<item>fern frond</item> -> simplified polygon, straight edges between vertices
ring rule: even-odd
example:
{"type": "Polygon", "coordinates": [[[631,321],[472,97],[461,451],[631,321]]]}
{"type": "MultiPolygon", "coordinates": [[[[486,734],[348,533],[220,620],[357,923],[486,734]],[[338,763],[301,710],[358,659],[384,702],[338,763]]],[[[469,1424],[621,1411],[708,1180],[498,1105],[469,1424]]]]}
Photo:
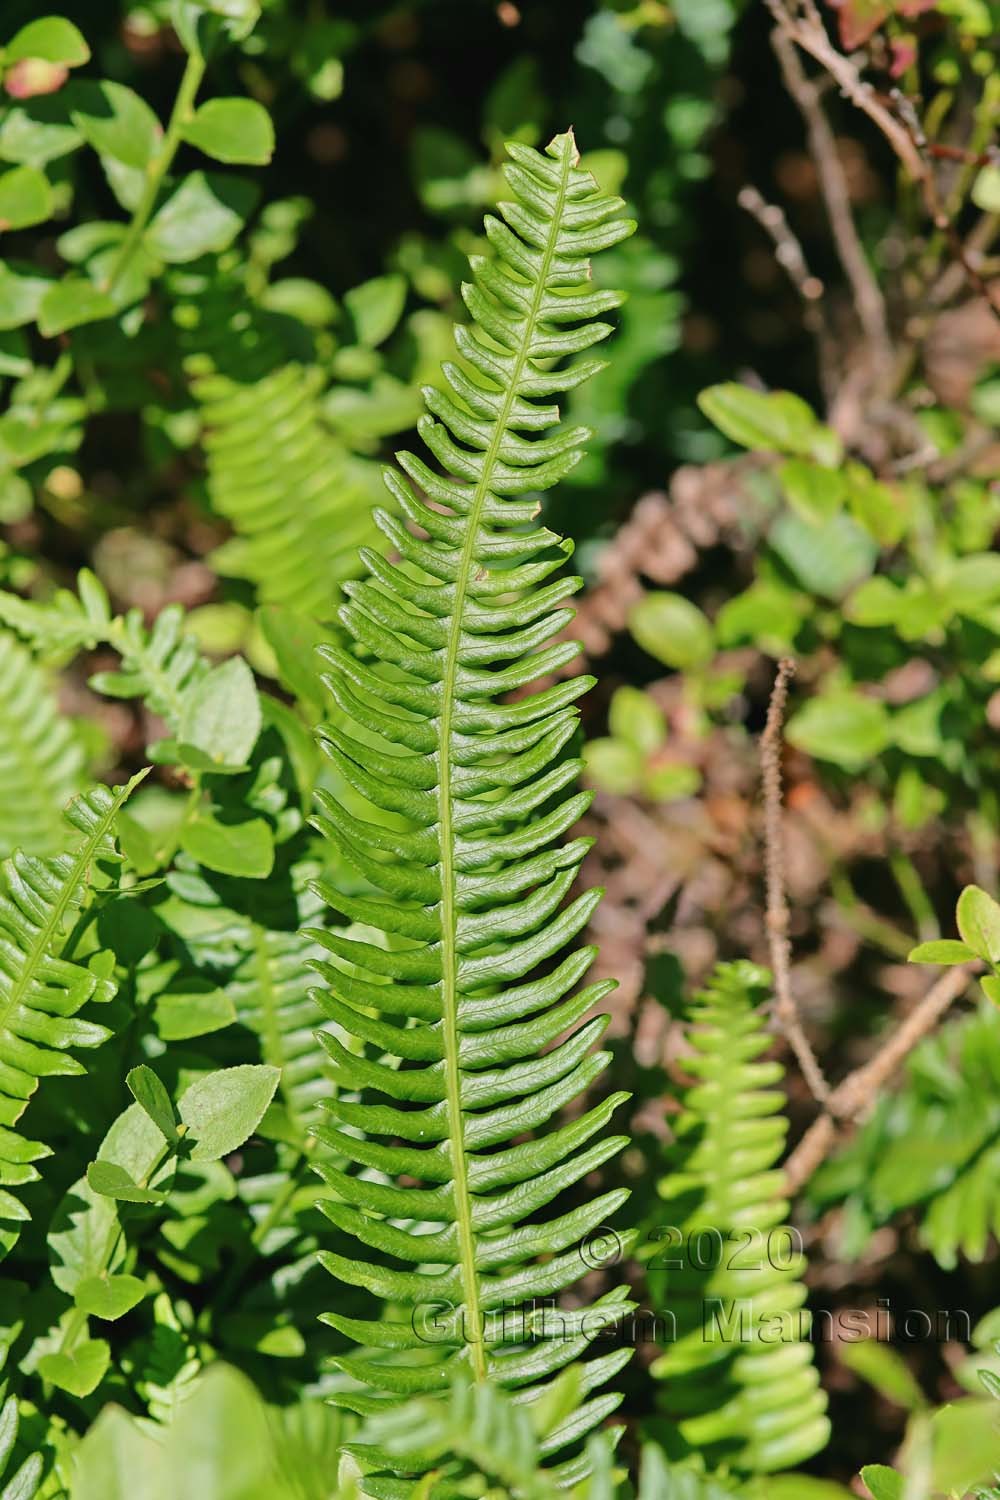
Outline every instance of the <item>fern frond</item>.
{"type": "Polygon", "coordinates": [[[38,1179],[35,1163],[51,1153],[46,1146],[27,1140],[14,1129],[42,1077],[80,1075],[85,1069],[68,1049],[98,1046],[109,1034],[106,1028],[77,1015],[87,1001],[107,1001],[114,995],[114,985],[95,964],[88,966],[62,954],[67,933],[83,901],[94,863],[119,859],[113,836],[114,819],[140,777],[114,792],[100,785],[72,802],[64,817],[74,837],[63,836],[71,850],[48,859],[17,852],[0,865],[0,1075],[0,1216],[0,1246],[9,1251],[17,1234],[5,1226],[23,1222],[29,1214],[10,1189],[38,1179]]]}
{"type": "MultiPolygon", "coordinates": [[[[581,1275],[580,1241],[628,1196],[622,1188],[540,1221],[536,1215],[624,1144],[600,1134],[618,1100],[604,1101],[557,1128],[545,1127],[600,1074],[610,1057],[592,1051],[607,1018],[583,1019],[612,986],[601,982],[571,993],[594,959],[590,947],[562,954],[584,928],[600,893],[568,897],[588,841],[559,842],[589,801],[572,790],[580,762],[563,754],[577,727],[573,701],[589,684],[582,679],[507,700],[577,654],[574,643],[548,644],[572,616],[560,606],[580,583],[571,577],[544,584],[572,549],[536,520],[539,492],[555,483],[579,458],[585,430],[546,432],[560,415],[546,399],[579,383],[600,364],[591,358],[560,368],[553,362],[587,348],[613,331],[593,316],[618,304],[617,294],[589,289],[589,255],[629,234],[620,199],[600,195],[567,133],[541,153],[512,144],[506,174],[515,198],[485,223],[496,259],[475,258],[464,294],[475,323],[455,330],[463,365],[445,364],[446,391],[428,388],[420,432],[444,474],[409,452],[386,478],[406,522],[380,510],[375,516],[400,561],[363,551],[368,577],[349,585],[341,618],[358,649],[323,648],[338,716],[325,730],[325,749],[344,784],[372,810],[361,818],[327,795],[320,825],[377,891],[370,897],[318,886],[334,909],[387,935],[381,944],[321,930],[329,1016],[358,1040],[354,1052],[326,1036],[343,1092],[327,1105],[336,1123],[320,1135],[345,1158],[384,1177],[323,1173],[341,1197],[322,1206],[333,1222],[360,1243],[358,1256],[324,1255],[331,1273],[406,1308],[402,1320],[368,1324],[330,1314],[329,1322],[377,1353],[343,1358],[342,1367],[374,1390],[342,1398],[362,1412],[413,1392],[442,1390],[460,1370],[516,1389],[527,1402],[626,1308],[624,1291],[611,1293],[570,1335],[535,1308],[581,1275]],[[424,1305],[440,1310],[429,1333],[418,1324],[424,1305]],[[420,1188],[385,1180],[418,1178],[420,1188]]],[[[628,1356],[615,1351],[584,1366],[584,1404],[547,1449],[548,1456],[574,1443],[616,1406],[617,1396],[592,1394],[628,1356]]]]}
{"type": "Polygon", "coordinates": [[[873,1113],[842,1152],[809,1185],[810,1198],[820,1208],[847,1198],[860,1249],[875,1229],[903,1211],[913,1212],[919,1225],[919,1239],[943,1269],[954,1270],[962,1256],[977,1264],[988,1257],[995,1236],[1000,1236],[1000,1013],[994,1003],[984,1001],[976,1012],[951,1021],[917,1047],[907,1061],[903,1081],[897,1091],[880,1099],[873,1113]],[[914,1153],[913,1141],[921,1142],[921,1151],[914,1153]]]}
{"type": "Polygon", "coordinates": [[[0,854],[19,848],[32,854],[45,855],[59,851],[66,834],[61,812],[83,781],[84,755],[68,721],[61,716],[44,671],[25,648],[9,634],[0,631],[0,697],[3,703],[0,731],[0,854]]]}
{"type": "Polygon", "coordinates": [[[358,571],[357,548],[375,535],[370,516],[377,492],[378,471],[372,462],[350,454],[324,423],[320,407],[325,381],[322,369],[289,357],[276,315],[249,304],[240,283],[219,277],[177,310],[190,351],[185,363],[203,420],[208,494],[213,509],[234,527],[235,539],[218,550],[212,559],[219,572],[248,579],[256,585],[260,602],[286,605],[302,614],[331,619],[339,600],[338,584],[358,571]]]}
{"type": "Polygon", "coordinates": [[[785,1225],[789,1204],[782,1194],[783,1175],[776,1168],[787,1130],[781,1063],[755,1060],[772,1045],[756,1002],[769,976],[752,964],[721,964],[690,1009],[688,1038],[695,1052],[683,1062],[692,1080],[673,1123],[676,1137],[669,1174],[660,1185],[669,1235],[654,1246],[674,1268],[660,1271],[662,1304],[676,1324],[671,1345],[652,1369],[668,1383],[662,1405],[687,1447],[747,1473],[765,1474],[803,1462],[825,1446],[831,1430],[807,1332],[803,1259],[785,1225]]]}
{"type": "MultiPolygon", "coordinates": [[[[580,1401],[579,1381],[571,1369],[555,1383],[549,1400],[527,1410],[494,1384],[457,1380],[445,1398],[416,1397],[395,1410],[368,1418],[358,1441],[344,1444],[341,1480],[363,1476],[363,1493],[373,1500],[400,1500],[405,1497],[439,1500],[458,1495],[486,1493],[498,1500],[555,1500],[569,1491],[572,1480],[564,1475],[561,1483],[542,1464],[548,1434],[572,1416],[580,1401]],[[419,1486],[378,1470],[408,1467],[417,1462],[425,1475],[419,1486]]],[[[604,1492],[581,1475],[581,1486],[571,1490],[583,1500],[604,1500],[604,1492]]],[[[618,1434],[603,1433],[600,1443],[610,1458],[618,1434]]],[[[613,1500],[614,1488],[607,1489],[607,1500],[613,1500]]]]}

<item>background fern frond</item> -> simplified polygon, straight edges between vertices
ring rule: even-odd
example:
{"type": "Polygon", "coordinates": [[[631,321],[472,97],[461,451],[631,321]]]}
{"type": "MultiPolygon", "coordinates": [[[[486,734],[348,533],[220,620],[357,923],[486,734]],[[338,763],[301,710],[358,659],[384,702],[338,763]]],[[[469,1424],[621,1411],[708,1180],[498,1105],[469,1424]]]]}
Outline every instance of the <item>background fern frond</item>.
{"type": "Polygon", "coordinates": [[[95,862],[118,859],[113,833],[116,814],[142,776],[113,791],[100,785],[72,802],[65,815],[67,851],[49,859],[17,852],[0,865],[0,935],[4,956],[0,971],[0,1183],[0,1244],[6,1253],[17,1238],[15,1227],[28,1217],[25,1207],[9,1189],[37,1179],[35,1163],[51,1153],[46,1146],[28,1140],[14,1129],[42,1077],[81,1074],[85,1069],[68,1049],[96,1046],[108,1036],[107,1028],[78,1016],[87,1001],[107,1001],[116,988],[99,963],[82,964],[63,951],[76,912],[87,895],[95,862]]]}
{"type": "Polygon", "coordinates": [[[263,604],[284,604],[306,615],[330,620],[339,601],[339,583],[358,572],[357,548],[375,535],[370,515],[378,490],[378,470],[371,461],[350,453],[331,432],[319,409],[326,381],[322,369],[307,362],[308,350],[294,358],[281,334],[282,318],[250,303],[239,281],[220,275],[177,309],[189,351],[186,367],[203,421],[208,496],[214,510],[233,525],[235,538],[218,549],[212,560],[221,572],[251,580],[263,604]]]}
{"type": "MultiPolygon", "coordinates": [[[[808,1341],[802,1256],[785,1224],[789,1205],[782,1193],[782,1172],[775,1170],[787,1130],[781,1063],[756,1060],[772,1045],[758,1005],[770,976],[744,962],[720,965],[690,1008],[688,1038],[695,1052],[683,1062],[692,1082],[684,1093],[667,1175],[661,1184],[661,1225],[672,1232],[657,1236],[651,1279],[667,1315],[676,1320],[671,1345],[652,1368],[667,1384],[661,1404],[685,1446],[747,1473],[764,1474],[802,1462],[820,1450],[830,1437],[825,1400],[808,1341]]],[[[677,1437],[667,1428],[668,1453],[677,1437]]]]}
{"type": "Polygon", "coordinates": [[[60,715],[47,675],[24,646],[7,633],[0,631],[0,697],[3,703],[0,730],[0,855],[19,848],[33,855],[55,854],[64,844],[65,826],[61,813],[84,779],[84,754],[68,720],[60,715]]]}
{"type": "Polygon", "coordinates": [[[901,1087],[879,1100],[870,1118],[840,1154],[822,1168],[808,1189],[811,1200],[822,1210],[838,1202],[849,1205],[846,1253],[859,1254],[875,1229],[906,1209],[916,1214],[920,1240],[944,1269],[953,1270],[962,1256],[975,1263],[988,1257],[993,1237],[1000,1237],[1000,1010],[985,1000],[976,1012],[949,1022],[938,1034],[923,1041],[908,1060],[901,1087]]]}
{"type": "MultiPolygon", "coordinates": [[[[443,473],[409,452],[386,478],[403,516],[375,513],[399,561],[363,551],[368,577],[349,585],[341,616],[356,649],[325,648],[337,717],[325,727],[325,748],[352,802],[323,795],[321,825],[374,891],[368,896],[321,884],[320,891],[343,916],[384,934],[380,942],[321,930],[329,1016],[357,1040],[354,1051],[326,1036],[342,1089],[321,1134],[331,1148],[379,1177],[324,1170],[339,1197],[322,1205],[332,1222],[362,1247],[355,1257],[328,1252],[323,1262],[337,1277],[395,1303],[396,1319],[369,1323],[330,1314],[328,1322],[374,1353],[339,1361],[363,1389],[340,1398],[365,1413],[412,1393],[441,1391],[459,1371],[516,1389],[518,1402],[531,1401],[629,1305],[621,1288],[567,1326],[537,1308],[580,1276],[579,1242],[628,1196],[621,1188],[576,1205],[561,1196],[624,1143],[601,1135],[615,1102],[598,1104],[559,1128],[546,1128],[603,1070],[609,1054],[592,1051],[607,1018],[583,1019],[612,986],[601,982],[572,993],[595,956],[589,947],[564,954],[587,922],[600,893],[569,894],[588,841],[560,842],[589,800],[571,789],[580,763],[564,753],[576,730],[575,700],[588,684],[583,679],[508,700],[577,653],[574,643],[550,643],[572,616],[559,606],[580,583],[572,577],[546,584],[571,546],[537,522],[538,495],[576,464],[587,431],[555,429],[560,413],[547,399],[580,383],[600,362],[553,363],[588,348],[612,331],[594,316],[618,304],[619,294],[591,289],[588,255],[630,234],[620,199],[600,194],[566,133],[541,153],[511,144],[505,173],[514,198],[485,222],[495,259],[472,258],[473,282],[462,289],[475,323],[455,330],[463,364],[444,364],[447,391],[428,388],[420,432],[443,473]],[[423,1330],[421,1308],[439,1312],[423,1330]]],[[[545,1442],[545,1459],[559,1458],[614,1408],[619,1397],[596,1392],[628,1356],[617,1350],[584,1364],[580,1410],[545,1442]]],[[[567,1484],[580,1463],[572,1457],[556,1467],[567,1484]]]]}

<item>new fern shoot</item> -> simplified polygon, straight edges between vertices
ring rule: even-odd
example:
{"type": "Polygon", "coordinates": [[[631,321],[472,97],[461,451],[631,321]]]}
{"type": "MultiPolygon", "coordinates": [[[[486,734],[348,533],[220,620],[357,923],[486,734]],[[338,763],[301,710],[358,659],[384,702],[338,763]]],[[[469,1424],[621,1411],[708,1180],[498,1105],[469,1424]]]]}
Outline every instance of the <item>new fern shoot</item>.
{"type": "MultiPolygon", "coordinates": [[[[355,1170],[322,1169],[337,1196],[321,1205],[338,1229],[358,1241],[358,1254],[324,1253],[323,1262],[338,1279],[387,1299],[396,1315],[375,1322],[330,1313],[327,1320],[362,1348],[339,1362],[356,1383],[338,1399],[365,1414],[413,1394],[444,1391],[458,1372],[514,1389],[529,1402],[627,1306],[625,1290],[611,1292],[570,1338],[534,1307],[580,1278],[580,1239],[614,1212],[628,1194],[616,1189],[563,1213],[548,1206],[624,1144],[603,1132],[618,1099],[613,1095],[559,1125],[552,1122],[599,1076],[610,1057],[594,1050],[607,1018],[583,1019],[612,987],[607,981],[578,988],[595,950],[573,945],[599,900],[597,890],[569,896],[588,841],[564,838],[589,802],[574,786],[581,762],[570,752],[584,677],[528,693],[528,685],[572,661],[578,647],[558,637],[573,617],[564,605],[581,580],[556,574],[571,545],[538,522],[539,497],[579,461],[587,430],[561,427],[555,398],[602,368],[593,356],[563,364],[613,332],[599,316],[619,304],[620,294],[591,286],[589,256],[632,233],[620,199],[600,193],[567,132],[541,152],[514,144],[504,170],[513,197],[484,222],[494,256],[474,258],[464,296],[472,321],[455,329],[460,361],[443,364],[446,389],[428,388],[419,431],[437,467],[409,452],[386,480],[399,511],[375,513],[393,556],[364,549],[365,577],[348,585],[340,616],[352,644],[324,649],[334,713],[324,731],[324,746],[340,777],[370,808],[360,819],[324,793],[322,827],[372,889],[367,895],[321,885],[334,910],[371,930],[363,939],[324,929],[314,935],[327,950],[325,1008],[354,1045],[324,1035],[341,1083],[321,1138],[355,1170]]],[[[616,1406],[616,1395],[597,1392],[628,1355],[617,1350],[583,1365],[581,1405],[544,1443],[567,1484],[586,1462],[569,1450],[616,1406]]],[[[417,1473],[424,1465],[416,1453],[393,1467],[417,1473]]],[[[389,1479],[371,1494],[401,1494],[389,1479]]]]}

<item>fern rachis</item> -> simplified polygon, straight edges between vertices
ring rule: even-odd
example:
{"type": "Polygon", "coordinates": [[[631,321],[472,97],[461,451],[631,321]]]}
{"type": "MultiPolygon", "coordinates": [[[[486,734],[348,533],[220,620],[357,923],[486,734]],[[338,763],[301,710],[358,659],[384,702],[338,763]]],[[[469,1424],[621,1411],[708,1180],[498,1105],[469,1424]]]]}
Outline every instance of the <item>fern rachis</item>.
{"type": "MultiPolygon", "coordinates": [[[[314,934],[335,960],[324,964],[329,1015],[359,1040],[357,1051],[325,1037],[345,1091],[328,1106],[340,1127],[323,1131],[328,1144],[359,1165],[423,1180],[420,1189],[323,1169],[340,1196],[323,1207],[338,1228],[416,1271],[328,1253],[324,1262],[338,1277],[415,1308],[437,1296],[448,1303],[443,1360],[411,1364],[397,1352],[423,1348],[411,1322],[367,1323],[331,1315],[329,1321],[363,1344],[395,1351],[392,1363],[346,1357],[342,1365],[383,1395],[345,1394],[347,1403],[366,1411],[409,1391],[442,1389],[455,1367],[523,1389],[518,1399],[534,1399],[540,1381],[587,1348],[587,1338],[560,1342],[529,1319],[520,1346],[504,1354],[494,1313],[562,1290],[580,1271],[572,1246],[626,1196],[618,1190],[542,1224],[523,1221],[621,1146],[619,1139],[591,1141],[608,1118],[604,1104],[556,1130],[511,1147],[510,1140],[539,1130],[603,1068],[608,1056],[590,1052],[606,1021],[579,1022],[609,986],[592,985],[566,1000],[594,956],[586,948],[541,971],[582,930],[598,898],[592,891],[565,902],[587,842],[556,843],[587,803],[570,789],[579,762],[560,756],[575,728],[573,701],[588,683],[565,682],[516,701],[494,702],[574,657],[576,645],[550,642],[571,616],[561,605],[580,580],[542,584],[568,554],[567,544],[536,522],[538,504],[521,496],[553,485],[578,459],[581,429],[527,439],[558,421],[558,410],[536,400],[570,388],[599,365],[591,359],[561,370],[549,364],[607,336],[607,323],[565,327],[616,305],[618,295],[587,288],[588,254],[630,233],[619,200],[598,195],[568,135],[553,140],[546,157],[514,145],[506,173],[518,199],[486,224],[497,259],[473,261],[474,282],[463,291],[475,322],[455,335],[466,366],[444,365],[451,394],[428,389],[420,432],[448,479],[407,453],[386,480],[405,518],[424,532],[420,538],[383,511],[376,517],[401,561],[363,552],[369,576],[349,586],[341,617],[366,659],[335,647],[326,649],[337,716],[325,729],[325,748],[344,782],[374,810],[378,821],[351,816],[334,796],[323,795],[324,826],[375,892],[371,897],[320,887],[337,911],[388,934],[387,947],[325,931],[314,934]],[[397,1068],[365,1055],[365,1044],[401,1062],[397,1068]],[[420,1216],[425,1233],[397,1221],[420,1216]]],[[[582,1434],[614,1406],[615,1397],[591,1399],[549,1451],[582,1434]]],[[[617,1353],[586,1365],[585,1387],[592,1390],[620,1360],[617,1353]]],[[[609,1321],[625,1304],[622,1292],[605,1303],[609,1321]]]]}

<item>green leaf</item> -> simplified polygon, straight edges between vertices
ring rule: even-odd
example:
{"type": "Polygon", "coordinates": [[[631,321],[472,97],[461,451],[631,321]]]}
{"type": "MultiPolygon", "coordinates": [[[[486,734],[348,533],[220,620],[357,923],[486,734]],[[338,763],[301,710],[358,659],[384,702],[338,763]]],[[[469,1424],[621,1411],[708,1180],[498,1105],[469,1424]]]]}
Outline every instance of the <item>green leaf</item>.
{"type": "Polygon", "coordinates": [[[653,591],[645,595],[631,610],[628,620],[629,630],[640,646],[650,655],[669,666],[681,671],[695,669],[706,664],[714,654],[714,633],[710,622],[698,607],[679,594],[665,591],[653,591]]]}
{"type": "Polygon", "coordinates": [[[1000,1417],[996,1403],[989,1399],[966,1399],[937,1410],[931,1419],[933,1438],[933,1481],[935,1488],[954,1495],[964,1495],[975,1485],[995,1482],[997,1474],[997,1463],[1000,1452],[1000,1417]]]}
{"type": "Polygon", "coordinates": [[[891,720],[884,704],[877,700],[847,691],[838,691],[809,699],[788,724],[787,737],[791,743],[818,759],[829,761],[851,771],[860,771],[887,748],[891,741],[891,720]]]}
{"type": "Polygon", "coordinates": [[[216,1161],[237,1150],[256,1130],[274,1096],[280,1077],[280,1069],[264,1065],[240,1065],[211,1073],[194,1083],[179,1101],[178,1112],[187,1132],[194,1142],[191,1159],[195,1161],[216,1161]]]}
{"type": "Polygon", "coordinates": [[[225,823],[206,813],[201,813],[182,827],[181,846],[199,863],[216,872],[252,879],[262,879],[270,874],[274,861],[274,839],[269,825],[264,819],[255,818],[239,822],[225,823]]]}
{"type": "Polygon", "coordinates": [[[698,396],[698,403],[702,411],[724,434],[743,447],[815,458],[824,463],[836,463],[841,455],[841,445],[831,430],[820,424],[808,404],[796,395],[786,391],[763,393],[735,383],[727,383],[707,388],[698,396]]]}
{"type": "Polygon", "coordinates": [[[928,1404],[919,1384],[901,1356],[892,1346],[873,1338],[867,1338],[854,1343],[843,1342],[838,1353],[842,1363],[888,1399],[910,1411],[917,1411],[928,1404]]]}
{"type": "Polygon", "coordinates": [[[87,1181],[92,1190],[101,1196],[132,1203],[160,1203],[164,1201],[164,1194],[155,1190],[139,1186],[125,1168],[113,1162],[99,1159],[89,1165],[87,1171],[87,1181]]]}
{"type": "Polygon", "coordinates": [[[34,166],[18,166],[0,175],[0,231],[19,229],[43,222],[51,216],[54,206],[51,186],[45,174],[34,166]]]}
{"type": "Polygon", "coordinates": [[[988,213],[1000,213],[1000,167],[987,165],[979,171],[972,186],[971,197],[976,206],[988,213]]]}
{"type": "Polygon", "coordinates": [[[141,1429],[137,1422],[119,1406],[110,1403],[105,1405],[73,1453],[72,1500],[165,1500],[166,1464],[159,1433],[155,1436],[141,1429]]]}
{"type": "Polygon", "coordinates": [[[944,939],[925,942],[920,944],[911,950],[908,955],[908,962],[948,965],[956,965],[969,961],[976,956],[970,947],[961,941],[944,939]]]}
{"type": "Polygon", "coordinates": [[[643,767],[642,757],[634,747],[618,739],[601,737],[587,741],[583,750],[585,777],[588,784],[612,795],[629,796],[637,790],[643,767]]]}
{"type": "Polygon", "coordinates": [[[807,522],[820,523],[826,521],[841,508],[848,490],[844,476],[839,472],[802,459],[790,459],[780,466],[777,473],[778,482],[790,504],[807,522]]]}
{"type": "Polygon", "coordinates": [[[768,539],[770,546],[803,587],[812,593],[837,602],[863,578],[872,572],[880,551],[874,539],[845,513],[839,512],[823,525],[808,523],[792,512],[785,512],[772,527],[768,539]]]}
{"type": "Polygon", "coordinates": [[[107,1341],[86,1339],[77,1343],[71,1352],[44,1354],[38,1362],[38,1373],[43,1379],[81,1399],[91,1394],[101,1382],[110,1365],[110,1348],[107,1341]]]}
{"type": "Polygon", "coordinates": [[[992,964],[1000,962],[1000,905],[982,889],[976,886],[968,886],[961,892],[957,905],[957,923],[962,939],[976,956],[992,964]]]}
{"type": "Polygon", "coordinates": [[[609,709],[609,725],[612,735],[643,754],[650,754],[663,744],[667,736],[666,720],[662,711],[650,695],[636,688],[626,685],[616,690],[612,697],[609,709]]]}
{"type": "Polygon", "coordinates": [[[126,1084],[136,1101],[159,1130],[167,1142],[177,1141],[176,1121],[173,1106],[165,1086],[156,1074],[145,1064],[131,1069],[126,1078],[126,1084]]]}
{"type": "Polygon", "coordinates": [[[74,1295],[75,1304],[83,1312],[107,1321],[116,1321],[137,1305],[147,1294],[149,1290],[144,1282],[135,1276],[124,1274],[90,1277],[78,1283],[74,1295]]]}
{"type": "Polygon", "coordinates": [[[260,733],[262,722],[260,705],[253,675],[247,663],[240,657],[234,657],[206,673],[187,697],[178,733],[181,741],[203,752],[211,763],[230,766],[246,765],[260,733]]]}
{"type": "Polygon", "coordinates": [[[994,1005],[1000,1008],[1000,978],[991,975],[980,979],[981,987],[988,1000],[994,1005]]]}
{"type": "Polygon", "coordinates": [[[359,343],[369,348],[376,348],[389,336],[402,314],[407,292],[407,281],[402,275],[394,274],[374,278],[348,291],[344,296],[344,302],[353,322],[356,336],[359,343]]]}
{"type": "Polygon", "coordinates": [[[65,98],[61,95],[35,98],[8,109],[0,125],[0,159],[41,168],[48,162],[62,157],[82,145],[82,137],[71,121],[65,98]]]}
{"type": "Polygon", "coordinates": [[[133,90],[119,83],[106,81],[74,82],[68,89],[73,124],[87,143],[103,157],[108,156],[125,167],[144,172],[148,169],[162,139],[162,127],[148,104],[133,90]]]}
{"type": "Polygon", "coordinates": [[[37,318],[41,304],[52,284],[51,278],[38,276],[29,271],[26,275],[9,264],[0,264],[0,330],[10,330],[32,322],[37,318]]]}
{"type": "Polygon", "coordinates": [[[329,631],[308,616],[277,605],[265,605],[260,608],[257,615],[263,635],[275,656],[281,683],[293,696],[308,705],[320,705],[324,697],[320,678],[321,664],[318,654],[318,646],[331,644],[334,638],[329,631]]]}
{"type": "Polygon", "coordinates": [[[46,337],[53,337],[72,328],[113,316],[117,310],[114,301],[83,276],[71,275],[51,284],[39,306],[38,321],[40,332],[46,337]]]}
{"type": "Polygon", "coordinates": [[[255,205],[258,190],[250,183],[239,178],[199,172],[190,173],[154,216],[146,232],[146,244],[153,254],[167,263],[186,263],[197,259],[204,254],[223,251],[232,243],[255,205]]]}
{"type": "Polygon", "coordinates": [[[270,161],[275,146],[274,129],[266,109],[256,101],[245,98],[214,98],[201,105],[183,131],[184,139],[216,160],[231,164],[264,164],[270,161]]]}
{"type": "Polygon", "coordinates": [[[203,980],[195,978],[179,984],[179,989],[168,989],[157,996],[153,1008],[153,1019],[158,1034],[163,1041],[185,1040],[215,1032],[231,1024],[237,1018],[233,1002],[225,992],[214,985],[207,978],[203,980]]]}
{"type": "Polygon", "coordinates": [[[18,31],[4,49],[4,61],[8,63],[30,58],[37,58],[69,67],[79,66],[88,61],[91,54],[87,42],[74,24],[62,16],[46,16],[30,22],[18,31]]]}
{"type": "Polygon", "coordinates": [[[861,1470],[860,1476],[870,1492],[874,1500],[904,1500],[905,1488],[905,1477],[894,1470],[883,1465],[868,1465],[861,1470]]]}

